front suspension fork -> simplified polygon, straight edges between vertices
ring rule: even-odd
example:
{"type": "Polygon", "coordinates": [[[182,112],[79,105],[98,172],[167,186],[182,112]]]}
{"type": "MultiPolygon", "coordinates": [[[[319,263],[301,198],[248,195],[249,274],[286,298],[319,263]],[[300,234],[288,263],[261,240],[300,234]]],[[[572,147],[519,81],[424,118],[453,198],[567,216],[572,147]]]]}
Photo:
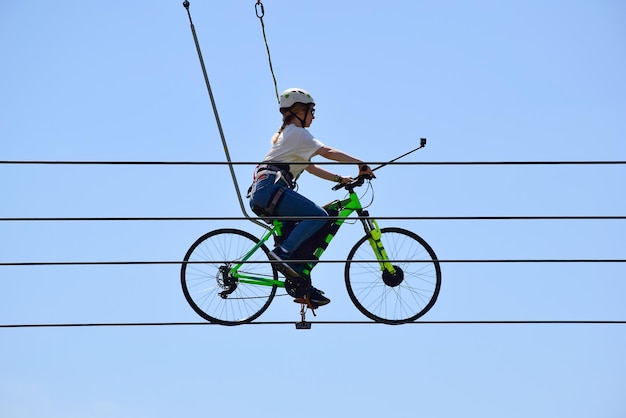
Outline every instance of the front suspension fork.
{"type": "MultiPolygon", "coordinates": [[[[382,234],[381,230],[375,219],[364,219],[363,222],[366,235],[371,246],[375,256],[379,263],[381,271],[388,271],[390,274],[395,275],[396,269],[390,261],[387,253],[381,240],[382,234]]],[[[364,211],[361,214],[368,217],[368,212],[364,211]]]]}

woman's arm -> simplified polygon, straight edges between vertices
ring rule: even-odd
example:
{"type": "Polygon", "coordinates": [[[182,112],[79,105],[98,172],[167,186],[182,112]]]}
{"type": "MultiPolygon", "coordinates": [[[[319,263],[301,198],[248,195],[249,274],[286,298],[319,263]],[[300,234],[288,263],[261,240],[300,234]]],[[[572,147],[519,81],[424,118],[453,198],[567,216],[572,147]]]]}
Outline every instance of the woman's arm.
{"type": "MultiPolygon", "coordinates": [[[[353,162],[357,164],[359,168],[359,175],[364,174],[370,175],[372,178],[376,178],[371,169],[368,165],[363,164],[363,161],[344,152],[335,148],[324,145],[315,154],[334,161],[343,162],[353,162]]],[[[327,173],[330,173],[325,170],[327,173]]]]}
{"type": "Polygon", "coordinates": [[[315,154],[334,161],[343,162],[353,162],[359,164],[363,162],[359,159],[354,157],[340,150],[325,145],[318,149],[319,150],[315,154]]]}
{"type": "Polygon", "coordinates": [[[340,176],[342,175],[335,174],[325,169],[318,165],[314,164],[307,165],[306,171],[316,176],[326,180],[333,181],[339,183],[346,183],[352,181],[352,178],[348,177],[340,176]]]}

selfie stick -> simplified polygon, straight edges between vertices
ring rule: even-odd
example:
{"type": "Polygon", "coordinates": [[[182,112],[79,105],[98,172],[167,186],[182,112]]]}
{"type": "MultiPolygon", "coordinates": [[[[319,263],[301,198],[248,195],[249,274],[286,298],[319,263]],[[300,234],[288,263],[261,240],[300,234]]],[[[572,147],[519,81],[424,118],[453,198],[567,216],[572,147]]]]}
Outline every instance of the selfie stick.
{"type": "Polygon", "coordinates": [[[380,165],[372,169],[372,171],[375,171],[402,158],[424,147],[425,147],[427,139],[425,138],[421,138],[420,141],[420,146],[390,161],[380,165]]]}

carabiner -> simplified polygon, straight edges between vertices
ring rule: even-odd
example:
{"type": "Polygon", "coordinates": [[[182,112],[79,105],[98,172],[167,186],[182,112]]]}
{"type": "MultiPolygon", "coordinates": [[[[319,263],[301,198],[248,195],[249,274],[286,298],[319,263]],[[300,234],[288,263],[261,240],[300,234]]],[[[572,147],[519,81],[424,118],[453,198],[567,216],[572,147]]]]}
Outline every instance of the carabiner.
{"type": "Polygon", "coordinates": [[[255,7],[256,16],[260,19],[262,19],[264,16],[264,7],[261,1],[259,0],[256,2],[255,7]],[[260,9],[259,7],[260,5],[260,9]]]}

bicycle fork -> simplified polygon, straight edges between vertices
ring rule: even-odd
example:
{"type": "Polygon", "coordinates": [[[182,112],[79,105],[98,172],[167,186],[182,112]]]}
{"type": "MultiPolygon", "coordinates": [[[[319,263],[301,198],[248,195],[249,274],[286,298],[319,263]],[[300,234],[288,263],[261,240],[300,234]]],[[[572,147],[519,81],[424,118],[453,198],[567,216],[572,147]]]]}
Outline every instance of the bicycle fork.
{"type": "MultiPolygon", "coordinates": [[[[373,219],[361,219],[367,237],[376,258],[379,263],[381,271],[386,271],[392,275],[396,275],[396,269],[390,261],[381,239],[382,233],[377,221],[373,219]]],[[[366,211],[362,211],[358,214],[366,217],[370,214],[366,211]]]]}

